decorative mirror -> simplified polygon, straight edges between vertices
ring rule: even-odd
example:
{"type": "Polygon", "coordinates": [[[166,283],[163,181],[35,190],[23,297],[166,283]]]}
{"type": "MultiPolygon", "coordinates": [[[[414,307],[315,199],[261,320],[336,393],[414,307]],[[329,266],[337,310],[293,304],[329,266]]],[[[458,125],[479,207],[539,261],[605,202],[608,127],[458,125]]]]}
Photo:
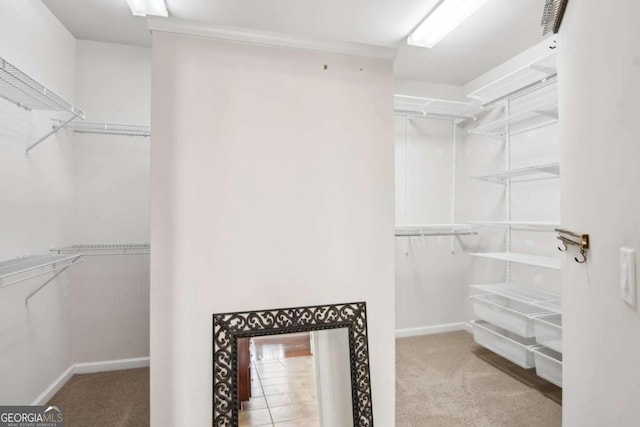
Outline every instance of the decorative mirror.
{"type": "MultiPolygon", "coordinates": [[[[319,384],[335,384],[338,380],[350,383],[351,399],[351,412],[349,416],[353,425],[364,426],[373,426],[373,421],[367,331],[366,302],[351,303],[217,314],[213,314],[213,427],[238,427],[240,420],[240,383],[247,380],[246,373],[239,371],[239,365],[244,371],[246,359],[243,353],[254,346],[254,341],[258,342],[266,337],[270,339],[299,336],[311,333],[313,347],[313,337],[316,337],[315,359],[322,354],[324,358],[321,362],[326,367],[314,371],[319,384]],[[331,348],[322,343],[329,342],[348,342],[348,349],[331,348]],[[344,369],[335,368],[335,359],[341,359],[335,355],[344,353],[344,369]],[[323,380],[323,376],[334,376],[327,381],[323,380]],[[342,327],[344,333],[338,333],[342,327]],[[338,339],[343,335],[347,339],[338,339]]],[[[341,395],[341,390],[325,390],[318,392],[345,402],[349,396],[341,395]]],[[[255,358],[255,352],[252,348],[251,358],[255,358]]]]}

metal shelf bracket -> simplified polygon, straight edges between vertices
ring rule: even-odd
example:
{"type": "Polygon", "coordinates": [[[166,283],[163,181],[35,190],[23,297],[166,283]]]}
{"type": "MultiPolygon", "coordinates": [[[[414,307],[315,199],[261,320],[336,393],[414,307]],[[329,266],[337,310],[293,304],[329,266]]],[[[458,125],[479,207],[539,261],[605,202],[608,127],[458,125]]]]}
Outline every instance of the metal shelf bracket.
{"type": "Polygon", "coordinates": [[[41,285],[33,291],[26,297],[25,302],[25,306],[28,306],[28,301],[36,294],[54,280],[61,274],[65,271],[70,267],[74,265],[83,261],[82,256],[83,255],[79,255],[73,259],[70,264],[68,264],[62,267],[55,268],[51,271],[55,271],[55,274],[48,279],[41,285]]]}
{"type": "Polygon", "coordinates": [[[84,113],[75,113],[71,118],[66,121],[62,122],[59,126],[52,129],[52,130],[35,142],[28,146],[25,153],[26,157],[29,157],[29,152],[49,137],[56,133],[59,130],[65,127],[74,120],[79,117],[84,118],[84,113]]]}

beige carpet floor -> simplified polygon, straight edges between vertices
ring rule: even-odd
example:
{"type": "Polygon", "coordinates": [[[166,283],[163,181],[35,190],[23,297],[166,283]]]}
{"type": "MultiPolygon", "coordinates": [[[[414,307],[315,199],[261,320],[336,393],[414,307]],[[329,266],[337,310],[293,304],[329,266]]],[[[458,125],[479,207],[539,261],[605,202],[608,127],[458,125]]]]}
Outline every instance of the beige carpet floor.
{"type": "Polygon", "coordinates": [[[475,344],[472,335],[464,331],[451,333],[396,339],[396,427],[403,427],[462,427],[466,426],[483,427],[548,427],[561,426],[561,389],[537,376],[534,369],[526,370],[475,344]]]}
{"type": "MultiPolygon", "coordinates": [[[[396,427],[550,427],[561,426],[561,389],[536,376],[535,371],[522,369],[488,350],[474,344],[472,336],[467,331],[399,339],[396,342],[396,427]]],[[[149,427],[149,370],[144,368],[92,374],[75,375],[48,403],[64,406],[66,427],[149,427]]]]}
{"type": "Polygon", "coordinates": [[[149,369],[145,368],[135,369],[89,374],[74,375],[50,400],[47,404],[64,406],[65,427],[144,427],[149,426],[149,369]]]}

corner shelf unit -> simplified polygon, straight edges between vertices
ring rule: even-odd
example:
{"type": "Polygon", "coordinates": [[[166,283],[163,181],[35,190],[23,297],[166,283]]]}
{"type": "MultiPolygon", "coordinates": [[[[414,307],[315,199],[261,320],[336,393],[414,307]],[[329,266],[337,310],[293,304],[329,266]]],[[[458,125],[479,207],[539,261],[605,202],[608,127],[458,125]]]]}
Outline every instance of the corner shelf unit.
{"type": "Polygon", "coordinates": [[[128,243],[126,244],[80,244],[57,248],[50,249],[50,251],[60,255],[65,254],[80,254],[83,256],[100,256],[123,255],[139,255],[150,254],[150,243],[128,243]]]}
{"type": "Polygon", "coordinates": [[[539,180],[543,179],[556,178],[560,175],[560,166],[559,162],[540,164],[494,172],[479,174],[471,176],[470,178],[487,182],[501,184],[523,182],[539,180]]]}
{"type": "Polygon", "coordinates": [[[119,135],[130,136],[151,137],[151,127],[146,125],[124,124],[96,122],[71,122],[63,126],[64,121],[57,119],[53,119],[53,129],[57,130],[58,129],[64,127],[77,133],[103,134],[108,135],[119,135]]]}
{"type": "MultiPolygon", "coordinates": [[[[556,78],[555,51],[467,95],[471,98],[479,100],[483,106],[496,106],[483,117],[488,120],[468,130],[472,133],[503,140],[504,170],[470,176],[474,179],[504,186],[504,218],[500,221],[472,222],[477,225],[504,228],[504,252],[475,252],[471,256],[503,261],[505,266],[503,282],[470,286],[482,294],[470,296],[475,316],[481,320],[471,322],[475,341],[525,368],[536,368],[538,375],[561,386],[561,354],[558,361],[547,356],[547,348],[544,343],[561,350],[561,328],[553,324],[544,331],[542,326],[549,326],[541,320],[550,316],[560,317],[562,304],[560,295],[533,287],[511,282],[511,263],[553,270],[561,270],[561,258],[512,252],[512,229],[549,232],[557,228],[558,223],[537,221],[516,221],[512,219],[512,189],[519,188],[511,184],[557,178],[560,174],[560,164],[556,162],[513,168],[511,161],[511,136],[559,122],[556,78]],[[552,328],[555,335],[551,337],[547,334],[552,328]],[[490,117],[499,114],[497,119],[490,117]]],[[[552,218],[560,216],[554,210],[552,218]]],[[[536,217],[535,212],[529,212],[530,217],[536,217]]],[[[520,186],[520,191],[527,191],[520,186]]],[[[547,135],[542,132],[539,137],[547,135]]]]}
{"type": "Polygon", "coordinates": [[[477,103],[445,100],[439,99],[418,97],[405,95],[394,95],[394,111],[398,114],[403,114],[420,117],[421,116],[432,118],[459,119],[463,120],[468,118],[472,118],[478,107],[477,103]]]}
{"type": "Polygon", "coordinates": [[[395,237],[417,237],[440,236],[473,235],[478,234],[474,229],[479,227],[477,225],[467,224],[418,224],[414,225],[397,225],[395,229],[395,237]]]}
{"type": "MultiPolygon", "coordinates": [[[[14,66],[1,57],[0,59],[0,97],[26,110],[44,110],[61,112],[65,112],[71,114],[71,118],[66,121],[62,122],[60,127],[64,127],[73,120],[77,118],[85,119],[84,112],[14,66]]],[[[38,140],[27,147],[26,152],[27,154],[40,143],[57,131],[57,128],[50,132],[38,140]]]]}
{"type": "Polygon", "coordinates": [[[512,252],[483,252],[479,253],[472,253],[469,255],[480,257],[504,261],[551,269],[560,270],[561,268],[561,260],[558,258],[520,253],[512,252]]]}

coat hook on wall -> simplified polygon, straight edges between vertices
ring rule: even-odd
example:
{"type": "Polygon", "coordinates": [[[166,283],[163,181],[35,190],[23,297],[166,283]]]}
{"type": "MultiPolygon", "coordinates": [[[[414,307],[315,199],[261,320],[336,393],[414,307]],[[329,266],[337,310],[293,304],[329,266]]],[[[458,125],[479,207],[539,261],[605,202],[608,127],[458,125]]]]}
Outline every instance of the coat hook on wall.
{"type": "Polygon", "coordinates": [[[578,263],[585,263],[587,260],[586,256],[586,252],[589,248],[589,234],[579,234],[568,230],[562,229],[554,229],[559,234],[555,237],[561,241],[561,245],[557,249],[563,252],[568,250],[568,246],[576,246],[580,248],[580,254],[582,258],[574,257],[574,260],[578,263]]]}

